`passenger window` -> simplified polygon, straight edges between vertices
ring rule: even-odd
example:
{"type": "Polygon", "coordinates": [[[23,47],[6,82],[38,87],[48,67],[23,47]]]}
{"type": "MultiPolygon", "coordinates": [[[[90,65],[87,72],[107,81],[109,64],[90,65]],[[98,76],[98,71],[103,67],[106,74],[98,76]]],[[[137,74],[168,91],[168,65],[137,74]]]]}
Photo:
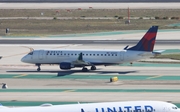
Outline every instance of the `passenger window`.
{"type": "Polygon", "coordinates": [[[88,56],[88,54],[85,55],[88,56]]]}
{"type": "Polygon", "coordinates": [[[72,53],[71,55],[73,55],[72,53]]]}
{"type": "Polygon", "coordinates": [[[106,54],[103,55],[106,56],[106,54]]]}
{"type": "Polygon", "coordinates": [[[103,54],[100,55],[103,56],[103,54]]]}
{"type": "Polygon", "coordinates": [[[91,54],[90,55],[91,57],[91,54]]]}
{"type": "Polygon", "coordinates": [[[95,54],[92,55],[95,56],[95,54]]]}
{"type": "Polygon", "coordinates": [[[99,54],[96,55],[99,56],[99,54]]]}

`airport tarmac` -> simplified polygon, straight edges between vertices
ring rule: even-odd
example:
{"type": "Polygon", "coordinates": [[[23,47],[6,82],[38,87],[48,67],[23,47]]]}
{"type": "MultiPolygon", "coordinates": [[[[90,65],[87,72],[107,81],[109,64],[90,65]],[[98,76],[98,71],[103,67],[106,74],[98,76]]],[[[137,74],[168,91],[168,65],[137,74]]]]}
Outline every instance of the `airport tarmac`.
{"type": "Polygon", "coordinates": [[[80,8],[85,9],[127,9],[129,6],[132,9],[179,9],[180,3],[178,2],[176,3],[0,3],[1,10],[2,9],[76,9],[80,8]]]}
{"type": "MultiPolygon", "coordinates": [[[[49,42],[49,44],[58,44],[54,41],[51,40],[57,40],[58,42],[61,40],[64,42],[64,40],[70,40],[64,43],[64,44],[77,44],[76,42],[77,41],[80,40],[81,44],[87,44],[87,41],[92,44],[98,44],[101,42],[101,44],[108,44],[103,42],[103,40],[108,41],[108,40],[113,41],[124,41],[127,43],[128,42],[137,40],[137,41],[142,38],[145,33],[146,33],[148,29],[144,29],[146,30],[126,30],[107,32],[88,33],[78,34],[71,34],[57,35],[53,35],[38,37],[28,37],[30,36],[24,37],[17,37],[19,36],[13,37],[7,35],[5,36],[0,36],[1,44],[24,44],[16,42],[19,40],[20,42],[23,41],[25,45],[26,44],[27,44],[27,40],[33,41],[37,40],[38,41],[46,41],[45,45],[46,44],[48,44],[47,39],[49,42]],[[72,40],[76,40],[74,42],[72,43],[72,40]],[[84,40],[85,42],[81,41],[84,40]],[[13,39],[14,41],[14,42],[12,41],[13,39]],[[126,40],[128,41],[126,42],[125,39],[126,40]],[[25,39],[26,41],[24,41],[25,39]],[[70,43],[68,43],[69,41],[70,43]],[[99,43],[98,42],[99,40],[99,43]]],[[[180,30],[178,29],[159,29],[157,35],[157,41],[163,41],[163,40],[172,42],[172,41],[176,42],[177,39],[179,41],[180,30]]],[[[35,42],[36,44],[41,44],[36,42],[35,42]]],[[[151,27],[150,25],[149,27],[151,27]]]]}
{"type": "Polygon", "coordinates": [[[78,101],[83,102],[93,102],[118,101],[137,100],[155,100],[166,101],[179,102],[179,93],[173,93],[166,92],[168,93],[162,92],[162,93],[144,92],[122,92],[123,93],[117,92],[99,92],[101,93],[95,92],[54,92],[56,93],[50,92],[39,92],[41,93],[35,92],[29,92],[25,93],[19,92],[11,93],[5,92],[7,93],[0,93],[1,97],[2,95],[1,101],[13,101],[11,100],[20,101],[40,101],[44,101],[48,102],[49,101],[60,101],[74,102],[78,101]]]}
{"type": "MultiPolygon", "coordinates": [[[[60,70],[58,65],[42,65],[42,72],[36,72],[37,67],[33,65],[20,62],[20,59],[31,50],[27,47],[30,47],[36,49],[46,48],[57,49],[91,49],[122,49],[127,45],[123,44],[118,45],[116,44],[112,45],[108,44],[92,44],[94,43],[86,45],[82,44],[56,44],[52,45],[52,44],[35,45],[17,44],[12,45],[8,44],[1,45],[0,52],[3,57],[0,61],[0,83],[7,83],[9,89],[1,89],[0,91],[1,101],[28,101],[36,102],[40,101],[45,103],[54,101],[58,102],[90,102],[113,101],[136,100],[155,100],[170,101],[180,103],[179,95],[180,89],[179,90],[180,79],[179,72],[180,74],[179,64],[172,64],[168,63],[164,64],[148,63],[136,62],[132,65],[128,64],[124,64],[121,66],[99,66],[97,71],[85,73],[80,71],[81,69],[77,68],[69,71],[64,71],[60,70]],[[119,81],[110,83],[110,78],[115,76],[119,77],[119,81]]],[[[156,50],[165,49],[170,49],[165,52],[179,52],[180,44],[176,43],[172,45],[167,43],[166,45],[162,44],[158,45],[158,44],[154,45],[156,50]]],[[[167,39],[170,35],[164,35],[167,39]]],[[[136,33],[138,34],[133,34],[135,37],[140,34],[136,33]]],[[[129,36],[133,36],[130,33],[129,36]]],[[[168,60],[162,60],[166,62],[168,60]]],[[[128,34],[125,35],[128,37],[128,34]]]]}

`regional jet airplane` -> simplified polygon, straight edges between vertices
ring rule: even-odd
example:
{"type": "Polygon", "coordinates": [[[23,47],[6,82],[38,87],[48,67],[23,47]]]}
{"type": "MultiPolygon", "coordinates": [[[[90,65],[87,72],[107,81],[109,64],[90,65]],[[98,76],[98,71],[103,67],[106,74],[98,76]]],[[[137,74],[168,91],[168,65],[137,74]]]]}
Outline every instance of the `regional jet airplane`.
{"type": "Polygon", "coordinates": [[[0,112],[180,112],[180,109],[175,105],[174,104],[160,101],[128,101],[124,102],[110,102],[98,103],[80,104],[59,105],[47,105],[28,107],[23,107],[11,108],[0,106],[0,112]]]}
{"type": "Polygon", "coordinates": [[[127,46],[122,50],[98,50],[94,49],[86,50],[78,49],[74,50],[70,49],[69,50],[65,49],[46,49],[34,50],[28,54],[24,56],[21,60],[22,62],[34,64],[38,66],[37,71],[41,71],[40,66],[42,64],[58,64],[60,67],[60,69],[69,69],[77,67],[82,67],[82,71],[87,71],[89,70],[85,67],[87,66],[91,66],[91,70],[96,70],[96,65],[106,65],[104,66],[110,65],[114,65],[121,64],[123,63],[136,61],[141,59],[148,58],[154,55],[156,53],[153,50],[156,38],[157,30],[158,30],[158,26],[152,26],[142,38],[135,46],[128,48],[128,46],[127,46]]]}

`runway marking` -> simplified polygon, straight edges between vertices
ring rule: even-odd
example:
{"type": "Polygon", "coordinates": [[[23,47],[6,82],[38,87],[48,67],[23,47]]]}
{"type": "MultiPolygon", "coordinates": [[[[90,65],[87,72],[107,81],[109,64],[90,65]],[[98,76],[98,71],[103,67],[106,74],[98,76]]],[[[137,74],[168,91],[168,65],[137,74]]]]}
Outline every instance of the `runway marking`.
{"type": "Polygon", "coordinates": [[[27,54],[30,52],[32,52],[34,49],[30,47],[24,46],[20,46],[26,48],[27,48],[31,51],[22,53],[11,55],[7,56],[3,56],[3,58],[6,58],[15,56],[27,54]]]}
{"type": "Polygon", "coordinates": [[[28,54],[30,52],[26,52],[24,53],[16,54],[7,56],[3,56],[3,58],[7,58],[17,56],[25,54],[28,54]]]}
{"type": "Polygon", "coordinates": [[[14,78],[24,77],[22,76],[27,76],[29,74],[20,74],[22,75],[14,76],[14,78]]]}
{"type": "Polygon", "coordinates": [[[148,79],[152,79],[162,77],[164,75],[158,75],[156,76],[146,78],[148,79]]]}
{"type": "Polygon", "coordinates": [[[67,91],[62,91],[65,92],[74,92],[76,90],[65,90],[67,91]]]}
{"type": "Polygon", "coordinates": [[[67,45],[54,47],[51,49],[61,48],[66,47],[70,47],[79,46],[83,44],[69,44],[71,45],[67,45]]]}

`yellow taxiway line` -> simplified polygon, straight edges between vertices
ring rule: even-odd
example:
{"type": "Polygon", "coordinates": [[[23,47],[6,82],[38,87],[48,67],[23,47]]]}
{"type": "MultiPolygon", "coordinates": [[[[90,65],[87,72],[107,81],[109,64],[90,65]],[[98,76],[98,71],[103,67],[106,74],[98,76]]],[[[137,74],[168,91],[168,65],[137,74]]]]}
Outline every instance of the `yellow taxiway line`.
{"type": "Polygon", "coordinates": [[[62,91],[65,92],[74,92],[76,90],[65,90],[67,91],[62,91]]]}
{"type": "Polygon", "coordinates": [[[27,76],[27,74],[20,74],[22,75],[14,76],[14,78],[24,77],[22,76],[27,76]]]}
{"type": "Polygon", "coordinates": [[[148,79],[152,79],[162,77],[164,75],[158,75],[156,76],[146,78],[148,79]]]}

